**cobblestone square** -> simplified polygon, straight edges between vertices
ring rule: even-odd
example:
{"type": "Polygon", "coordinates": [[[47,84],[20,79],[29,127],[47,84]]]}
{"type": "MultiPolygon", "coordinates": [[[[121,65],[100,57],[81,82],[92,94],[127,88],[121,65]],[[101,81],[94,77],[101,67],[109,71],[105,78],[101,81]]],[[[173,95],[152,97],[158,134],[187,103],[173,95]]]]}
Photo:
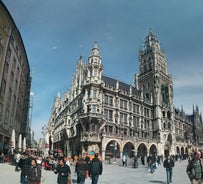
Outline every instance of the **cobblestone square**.
{"type": "MultiPolygon", "coordinates": [[[[147,166],[140,166],[137,168],[132,168],[120,166],[113,164],[104,164],[104,168],[103,173],[100,177],[99,180],[99,184],[154,184],[166,184],[166,174],[165,170],[161,164],[152,175],[151,175],[147,169],[147,166]]],[[[5,164],[0,164],[0,180],[2,184],[7,183],[17,184],[20,183],[20,172],[15,172],[15,167],[12,165],[7,164],[9,163],[3,163],[5,164]]],[[[186,160],[181,162],[176,162],[175,165],[173,172],[173,184],[190,184],[189,180],[186,174],[186,167],[188,162],[186,160]]],[[[47,171],[43,169],[42,170],[43,181],[42,184],[56,184],[57,179],[57,175],[55,174],[51,171],[47,171]]],[[[71,166],[72,178],[73,180],[74,178],[74,166],[71,166]]],[[[91,178],[87,178],[85,184],[91,184],[91,178]]]]}

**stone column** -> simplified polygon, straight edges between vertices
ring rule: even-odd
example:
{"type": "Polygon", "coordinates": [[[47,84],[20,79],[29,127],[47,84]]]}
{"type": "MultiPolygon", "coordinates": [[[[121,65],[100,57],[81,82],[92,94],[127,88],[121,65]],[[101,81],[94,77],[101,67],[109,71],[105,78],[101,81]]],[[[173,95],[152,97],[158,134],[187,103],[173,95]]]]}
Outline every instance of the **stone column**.
{"type": "Polygon", "coordinates": [[[123,155],[123,151],[120,151],[120,159],[122,159],[123,155]]]}
{"type": "Polygon", "coordinates": [[[105,150],[102,149],[102,159],[104,162],[105,158],[105,150]]]}

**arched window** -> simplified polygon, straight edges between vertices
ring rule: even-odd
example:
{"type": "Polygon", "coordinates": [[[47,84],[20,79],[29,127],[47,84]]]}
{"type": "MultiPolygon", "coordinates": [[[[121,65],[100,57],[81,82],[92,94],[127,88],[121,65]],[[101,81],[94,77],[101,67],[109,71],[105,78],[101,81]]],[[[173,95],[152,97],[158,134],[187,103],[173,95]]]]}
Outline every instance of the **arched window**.
{"type": "Polygon", "coordinates": [[[169,110],[167,113],[167,117],[170,121],[171,119],[171,112],[169,110]]]}
{"type": "Polygon", "coordinates": [[[149,100],[150,98],[148,93],[146,93],[146,100],[149,100]]]}

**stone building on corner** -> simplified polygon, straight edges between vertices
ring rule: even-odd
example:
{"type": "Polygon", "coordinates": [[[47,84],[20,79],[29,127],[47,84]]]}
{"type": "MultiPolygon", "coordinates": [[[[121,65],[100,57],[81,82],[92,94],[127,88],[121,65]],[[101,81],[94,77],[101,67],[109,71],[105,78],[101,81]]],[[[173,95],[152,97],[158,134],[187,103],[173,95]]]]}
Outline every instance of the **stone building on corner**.
{"type": "Polygon", "coordinates": [[[30,91],[31,83],[30,68],[26,52],[22,38],[20,33],[11,15],[1,0],[0,3],[0,153],[2,152],[7,153],[16,149],[22,150],[26,143],[29,144],[31,135],[30,134],[29,114],[30,102],[30,91]]]}
{"type": "Polygon", "coordinates": [[[198,107],[193,107],[193,114],[187,115],[182,109],[180,110],[174,107],[173,98],[173,80],[167,71],[166,53],[160,47],[160,43],[153,33],[149,32],[144,43],[144,47],[139,52],[139,73],[135,75],[134,82],[134,86],[103,75],[104,68],[102,64],[102,60],[97,43],[95,42],[90,56],[87,63],[83,61],[82,56],[78,61],[70,90],[65,93],[61,98],[59,93],[55,98],[48,124],[47,137],[47,144],[50,150],[61,149],[64,153],[72,156],[81,154],[85,152],[91,153],[98,152],[102,155],[102,159],[110,157],[119,158],[124,154],[130,157],[136,154],[139,156],[153,154],[161,155],[174,154],[187,154],[194,150],[200,150],[203,145],[202,118],[200,113],[198,107]]]}

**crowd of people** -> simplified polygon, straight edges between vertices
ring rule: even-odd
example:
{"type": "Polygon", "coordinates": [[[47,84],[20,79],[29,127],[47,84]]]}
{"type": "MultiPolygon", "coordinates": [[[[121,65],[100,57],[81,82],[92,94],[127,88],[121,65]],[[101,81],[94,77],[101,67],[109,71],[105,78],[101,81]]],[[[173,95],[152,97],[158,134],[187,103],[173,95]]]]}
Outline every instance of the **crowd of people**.
{"type": "MultiPolygon", "coordinates": [[[[200,151],[196,151],[191,153],[188,155],[184,154],[174,155],[170,155],[168,154],[164,161],[162,156],[151,155],[147,157],[147,161],[149,170],[153,175],[153,173],[159,164],[160,166],[163,162],[163,166],[166,170],[166,174],[167,184],[168,184],[172,183],[173,177],[173,169],[175,165],[175,162],[180,162],[187,159],[188,160],[188,164],[186,170],[186,172],[191,182],[191,184],[203,184],[203,152],[201,153],[200,151]]],[[[142,163],[144,164],[143,159],[141,156],[142,163]]]]}
{"type": "Polygon", "coordinates": [[[65,156],[61,151],[60,153],[56,152],[46,157],[42,157],[43,154],[30,151],[26,151],[22,153],[16,151],[13,157],[15,165],[15,171],[20,173],[20,183],[25,184],[40,184],[42,175],[42,169],[53,171],[57,176],[56,183],[61,184],[70,184],[75,183],[80,184],[84,184],[87,177],[91,177],[92,184],[98,184],[99,175],[101,175],[103,170],[103,165],[98,153],[95,153],[94,156],[91,156],[86,153],[82,155],[76,155],[72,158],[69,156],[65,156]],[[71,179],[71,165],[75,166],[74,175],[76,179],[71,179]]]}
{"type": "MultiPolygon", "coordinates": [[[[80,184],[84,184],[87,177],[91,177],[92,184],[97,184],[99,179],[99,175],[101,175],[103,171],[103,165],[99,154],[95,152],[94,156],[91,156],[86,153],[82,155],[75,155],[74,157],[66,156],[61,152],[56,152],[53,154],[46,157],[42,157],[42,153],[38,153],[30,151],[26,151],[22,153],[16,151],[11,160],[15,161],[15,171],[18,172],[20,171],[20,182],[23,184],[40,184],[42,175],[42,168],[49,170],[54,172],[57,176],[56,182],[59,184],[70,184],[75,183],[80,184]],[[74,175],[76,179],[71,179],[71,171],[70,166],[73,165],[74,171],[74,175]]],[[[175,165],[175,162],[179,162],[183,160],[188,160],[188,164],[186,170],[186,172],[192,184],[203,184],[203,152],[196,151],[188,155],[184,154],[180,155],[167,155],[165,159],[161,156],[153,155],[152,154],[147,157],[143,156],[138,157],[136,154],[134,157],[134,168],[138,168],[138,160],[139,158],[142,165],[147,165],[148,170],[152,174],[154,173],[159,165],[163,165],[166,171],[167,184],[172,183],[173,177],[173,169],[175,165]]],[[[123,166],[127,166],[127,156],[124,154],[121,160],[123,166]]],[[[3,157],[3,155],[0,156],[3,157]]]]}

